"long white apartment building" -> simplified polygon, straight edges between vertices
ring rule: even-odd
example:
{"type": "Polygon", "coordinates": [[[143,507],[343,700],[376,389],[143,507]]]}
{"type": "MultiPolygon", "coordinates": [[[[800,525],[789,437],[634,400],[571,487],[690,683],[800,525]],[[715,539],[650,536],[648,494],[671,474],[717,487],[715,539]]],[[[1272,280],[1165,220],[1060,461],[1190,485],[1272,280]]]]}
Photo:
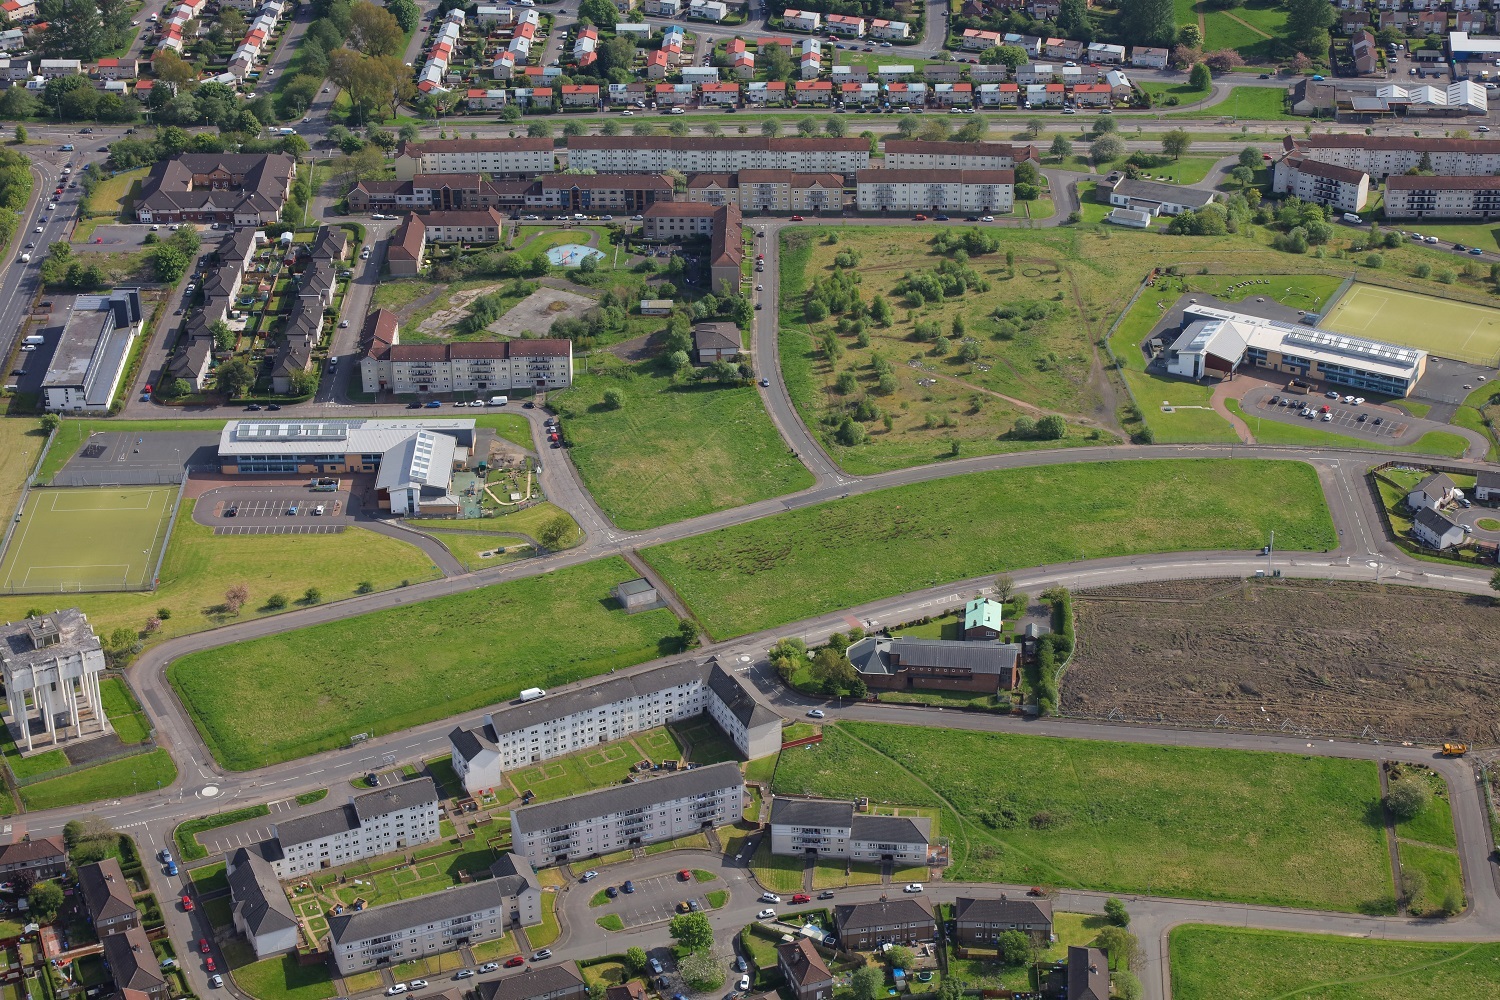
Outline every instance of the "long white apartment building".
{"type": "Polygon", "coordinates": [[[1287,192],[1304,200],[1326,205],[1343,212],[1357,213],[1363,209],[1369,197],[1370,178],[1368,174],[1360,170],[1291,154],[1283,160],[1287,181],[1287,192]]]}
{"type": "Polygon", "coordinates": [[[511,813],[513,850],[535,865],[552,864],[656,843],[737,821],[743,814],[744,784],[739,765],[732,761],[675,772],[562,799],[516,808],[511,813]]]}
{"type": "Polygon", "coordinates": [[[860,170],[856,176],[856,202],[859,210],[865,212],[901,211],[924,212],[1006,213],[1012,211],[1014,199],[1014,172],[1010,170],[969,170],[893,169],[860,170]]]}
{"type": "Polygon", "coordinates": [[[261,854],[270,862],[278,878],[285,880],[310,871],[339,867],[366,858],[400,851],[439,839],[440,803],[432,778],[420,778],[352,796],[348,803],[314,813],[299,815],[273,825],[273,838],[259,846],[261,854]]]}
{"type": "Polygon", "coordinates": [[[552,140],[548,138],[518,137],[514,138],[428,140],[403,144],[394,159],[397,180],[410,180],[420,174],[488,174],[492,180],[528,178],[555,171],[555,158],[552,140]]]}
{"type": "Polygon", "coordinates": [[[962,142],[888,139],[884,142],[885,166],[889,169],[951,170],[1011,170],[1019,160],[1038,160],[1034,147],[992,142],[962,142]]]}
{"type": "Polygon", "coordinates": [[[530,864],[523,858],[507,854],[493,864],[489,878],[435,893],[329,916],[329,939],[334,960],[341,976],[401,963],[501,937],[512,925],[532,925],[541,921],[540,884],[530,864]]]}
{"type": "Polygon", "coordinates": [[[404,345],[399,342],[399,327],[393,315],[378,309],[367,322],[367,329],[384,321],[389,339],[373,337],[363,341],[359,366],[362,389],[368,393],[391,391],[398,394],[458,392],[501,393],[522,389],[533,390],[564,388],[573,382],[572,342],[564,339],[531,339],[404,345]]]}
{"type": "Polygon", "coordinates": [[[932,822],[926,817],[885,816],[859,812],[853,801],[781,797],[773,798],[771,816],[771,850],[773,854],[793,856],[811,854],[871,863],[892,862],[907,866],[923,865],[928,862],[932,822]]]}
{"type": "Polygon", "coordinates": [[[449,734],[454,769],[471,795],[502,784],[505,772],[708,713],[747,759],[765,756],[780,750],[781,719],[754,699],[738,678],[712,660],[671,664],[634,675],[613,677],[528,702],[500,707],[486,715],[482,724],[471,729],[457,727],[449,734]]]}
{"type": "Polygon", "coordinates": [[[734,173],[744,170],[790,170],[795,172],[852,174],[869,166],[869,143],[860,138],[775,138],[744,136],[724,137],[646,137],[640,136],[572,136],[568,141],[569,168],[592,169],[600,173],[681,171],[685,173],[734,173]]]}
{"type": "Polygon", "coordinates": [[[1420,176],[1394,175],[1387,178],[1383,211],[1388,219],[1488,219],[1500,217],[1500,176],[1420,176]]]}
{"type": "Polygon", "coordinates": [[[1448,176],[1482,176],[1500,173],[1500,141],[1406,136],[1369,136],[1361,134],[1336,134],[1295,138],[1288,136],[1283,140],[1284,156],[1277,161],[1273,176],[1273,188],[1278,193],[1286,193],[1292,180],[1287,160],[1294,156],[1337,165],[1368,174],[1377,181],[1421,167],[1425,156],[1433,174],[1448,176]]]}

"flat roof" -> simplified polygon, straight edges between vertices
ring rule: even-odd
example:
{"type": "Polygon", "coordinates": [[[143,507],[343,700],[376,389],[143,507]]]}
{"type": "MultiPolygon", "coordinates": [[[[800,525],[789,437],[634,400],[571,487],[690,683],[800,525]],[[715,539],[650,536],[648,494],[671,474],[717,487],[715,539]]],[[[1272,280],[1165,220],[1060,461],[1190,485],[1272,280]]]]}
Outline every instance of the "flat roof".
{"type": "MultiPolygon", "coordinates": [[[[1185,320],[1221,320],[1219,331],[1221,335],[1233,334],[1242,339],[1246,347],[1274,351],[1337,365],[1356,365],[1366,372],[1413,380],[1427,352],[1422,350],[1349,335],[1235,312],[1195,303],[1187,306],[1183,312],[1185,320]]],[[[1211,349],[1206,340],[1201,346],[1195,341],[1187,349],[1196,350],[1211,349]]]]}
{"type": "Polygon", "coordinates": [[[424,431],[466,438],[472,437],[476,423],[472,417],[427,420],[230,420],[220,433],[219,456],[262,455],[280,455],[318,450],[325,453],[333,451],[343,454],[382,454],[424,431]]]}

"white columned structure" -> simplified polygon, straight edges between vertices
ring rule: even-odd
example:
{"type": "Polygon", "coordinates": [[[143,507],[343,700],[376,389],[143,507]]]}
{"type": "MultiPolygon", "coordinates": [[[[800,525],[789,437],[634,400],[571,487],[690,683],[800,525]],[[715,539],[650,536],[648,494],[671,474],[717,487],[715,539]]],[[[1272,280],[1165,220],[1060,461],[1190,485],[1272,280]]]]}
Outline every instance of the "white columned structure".
{"type": "Polygon", "coordinates": [[[79,609],[69,609],[0,626],[0,672],[6,685],[10,725],[19,730],[15,735],[19,743],[23,739],[28,753],[38,748],[32,733],[33,711],[37,714],[49,749],[64,745],[69,741],[111,731],[103,710],[98,676],[106,669],[102,646],[85,617],[79,609]],[[87,734],[78,702],[80,694],[98,723],[87,734]],[[56,720],[59,712],[66,717],[60,730],[56,720]]]}

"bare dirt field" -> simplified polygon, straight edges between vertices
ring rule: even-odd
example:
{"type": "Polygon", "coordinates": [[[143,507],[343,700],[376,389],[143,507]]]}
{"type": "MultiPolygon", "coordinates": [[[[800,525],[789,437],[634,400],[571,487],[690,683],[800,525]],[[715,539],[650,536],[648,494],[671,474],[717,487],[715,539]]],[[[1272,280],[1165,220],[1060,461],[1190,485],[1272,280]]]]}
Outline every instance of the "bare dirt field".
{"type": "Polygon", "coordinates": [[[1061,682],[1062,710],[1067,715],[1104,717],[1117,710],[1128,718],[1211,725],[1221,714],[1228,725],[1278,731],[1367,734],[1386,739],[1436,740],[1451,737],[1486,745],[1500,744],[1500,720],[1493,693],[1500,688],[1500,647],[1484,637],[1495,635],[1497,612],[1488,599],[1394,586],[1261,579],[1163,582],[1082,592],[1076,595],[1078,649],[1061,682]]]}
{"type": "Polygon", "coordinates": [[[577,318],[597,304],[593,298],[573,292],[543,286],[525,298],[487,328],[490,332],[507,337],[518,337],[528,333],[534,336],[546,336],[556,321],[564,316],[577,318]]]}

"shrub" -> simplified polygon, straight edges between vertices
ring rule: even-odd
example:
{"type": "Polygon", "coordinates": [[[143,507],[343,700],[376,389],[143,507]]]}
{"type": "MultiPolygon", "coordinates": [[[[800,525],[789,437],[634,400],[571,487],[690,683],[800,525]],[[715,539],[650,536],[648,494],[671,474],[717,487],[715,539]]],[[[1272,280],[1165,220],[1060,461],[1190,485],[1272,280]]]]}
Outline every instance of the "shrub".
{"type": "Polygon", "coordinates": [[[1430,804],[1431,796],[1424,782],[1420,780],[1403,780],[1395,783],[1386,796],[1385,801],[1386,806],[1398,821],[1412,820],[1426,810],[1430,804]]]}

